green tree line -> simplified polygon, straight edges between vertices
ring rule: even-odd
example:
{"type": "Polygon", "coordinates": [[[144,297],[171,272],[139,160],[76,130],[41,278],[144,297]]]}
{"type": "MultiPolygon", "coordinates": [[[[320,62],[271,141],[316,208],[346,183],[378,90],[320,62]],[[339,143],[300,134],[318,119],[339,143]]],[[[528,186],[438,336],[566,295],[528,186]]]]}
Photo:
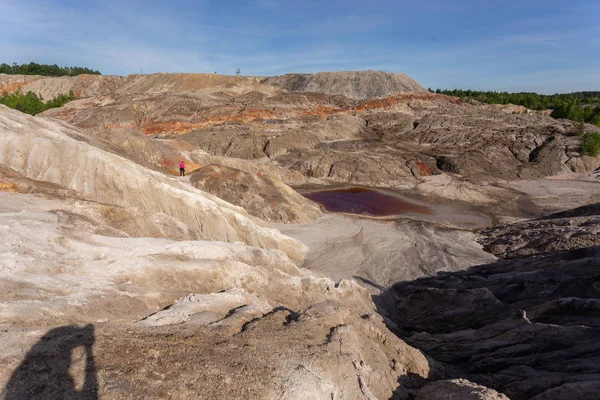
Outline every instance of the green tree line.
{"type": "Polygon", "coordinates": [[[9,74],[34,75],[50,76],[54,77],[63,76],[75,76],[83,74],[87,74],[102,75],[99,71],[90,69],[85,67],[68,67],[70,66],[60,67],[55,64],[51,65],[47,64],[40,64],[32,62],[31,63],[18,65],[16,62],[11,65],[4,63],[0,64],[0,73],[9,74]]]}
{"type": "Polygon", "coordinates": [[[35,93],[30,91],[25,94],[18,90],[10,94],[4,92],[0,98],[0,103],[6,106],[28,114],[35,115],[51,108],[61,107],[68,102],[77,99],[72,90],[67,94],[61,94],[49,101],[44,102],[42,98],[35,93]]]}
{"type": "Polygon", "coordinates": [[[600,126],[600,91],[592,91],[578,92],[563,94],[545,95],[529,92],[510,93],[506,92],[465,90],[458,89],[448,90],[443,90],[437,89],[435,93],[448,95],[461,98],[472,99],[482,103],[495,104],[510,104],[521,105],[533,110],[542,110],[553,109],[551,116],[555,118],[564,118],[576,121],[581,121],[594,124],[600,126]]]}

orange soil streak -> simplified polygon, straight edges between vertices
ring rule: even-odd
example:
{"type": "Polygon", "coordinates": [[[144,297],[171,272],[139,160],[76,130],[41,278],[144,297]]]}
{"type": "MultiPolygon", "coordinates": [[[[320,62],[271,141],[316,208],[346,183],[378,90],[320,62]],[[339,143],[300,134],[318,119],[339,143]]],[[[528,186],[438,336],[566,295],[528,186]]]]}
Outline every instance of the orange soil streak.
{"type": "Polygon", "coordinates": [[[33,81],[28,81],[30,82],[10,82],[6,84],[2,85],[0,85],[0,93],[2,93],[5,91],[9,94],[11,94],[17,90],[22,88],[26,86],[32,82],[33,81]]]}
{"type": "Polygon", "coordinates": [[[436,169],[432,167],[419,160],[419,161],[416,162],[416,166],[419,168],[419,172],[424,176],[430,176],[434,174],[436,169]]]}
{"type": "Polygon", "coordinates": [[[0,192],[7,192],[14,193],[18,193],[19,191],[15,183],[8,183],[0,182],[0,192]]]}
{"type": "Polygon", "coordinates": [[[331,115],[347,113],[350,110],[346,109],[341,109],[325,106],[318,106],[314,109],[302,112],[301,115],[317,115],[321,117],[322,118],[324,118],[331,115]]]}
{"type": "Polygon", "coordinates": [[[161,122],[149,125],[143,128],[142,132],[147,135],[159,134],[163,133],[182,134],[187,133],[195,129],[199,129],[209,126],[218,125],[227,122],[242,122],[244,123],[259,122],[277,118],[277,114],[269,110],[257,109],[255,110],[243,110],[236,114],[232,115],[217,115],[204,117],[200,122],[183,122],[175,121],[161,122]]]}
{"type": "Polygon", "coordinates": [[[432,101],[436,99],[443,99],[458,105],[465,105],[462,101],[457,98],[445,95],[429,93],[411,93],[407,94],[401,94],[379,99],[368,100],[361,102],[353,107],[342,109],[325,106],[319,106],[310,110],[301,112],[300,115],[318,115],[322,117],[338,114],[343,114],[351,112],[361,112],[379,109],[391,109],[402,103],[407,103],[413,100],[432,101]]]}

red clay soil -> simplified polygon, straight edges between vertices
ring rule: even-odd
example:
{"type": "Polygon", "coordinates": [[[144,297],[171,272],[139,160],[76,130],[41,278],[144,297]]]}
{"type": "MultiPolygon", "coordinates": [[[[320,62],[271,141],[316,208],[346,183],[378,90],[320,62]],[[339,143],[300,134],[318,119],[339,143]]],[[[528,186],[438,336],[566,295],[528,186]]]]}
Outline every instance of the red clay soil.
{"type": "Polygon", "coordinates": [[[419,159],[416,163],[417,168],[418,166],[419,171],[422,176],[429,176],[433,175],[437,172],[435,168],[429,165],[428,165],[420,160],[419,159]]]}
{"type": "Polygon", "coordinates": [[[0,85],[0,94],[4,92],[6,92],[9,94],[11,94],[19,89],[21,89],[31,83],[31,81],[27,81],[25,82],[10,82],[3,85],[0,85]]]}

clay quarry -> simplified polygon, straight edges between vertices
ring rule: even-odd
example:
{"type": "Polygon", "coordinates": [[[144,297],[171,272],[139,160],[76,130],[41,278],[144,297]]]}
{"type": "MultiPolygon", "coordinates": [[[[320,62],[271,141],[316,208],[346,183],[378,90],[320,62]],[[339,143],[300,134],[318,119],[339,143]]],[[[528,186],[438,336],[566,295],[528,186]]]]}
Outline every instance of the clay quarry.
{"type": "MultiPolygon", "coordinates": [[[[582,156],[576,123],[510,105],[467,104],[457,98],[431,93],[406,75],[371,71],[253,77],[198,74],[50,77],[0,74],[0,92],[32,91],[46,99],[72,90],[78,99],[34,116],[0,106],[0,390],[3,399],[325,399],[329,400],[526,399],[598,399],[600,384],[600,157],[582,156]],[[179,163],[185,163],[186,176],[179,176],[179,163]]],[[[588,133],[600,127],[585,125],[588,133]]]]}

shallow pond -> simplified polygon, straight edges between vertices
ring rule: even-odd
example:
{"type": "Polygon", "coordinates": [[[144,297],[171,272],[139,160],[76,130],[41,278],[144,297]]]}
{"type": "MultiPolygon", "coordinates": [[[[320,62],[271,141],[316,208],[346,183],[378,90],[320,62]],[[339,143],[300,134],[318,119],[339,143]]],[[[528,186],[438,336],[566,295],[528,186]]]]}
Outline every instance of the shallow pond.
{"type": "Polygon", "coordinates": [[[343,189],[328,190],[305,193],[303,195],[311,200],[321,204],[329,211],[375,216],[388,216],[404,214],[410,214],[429,215],[433,214],[433,210],[429,207],[406,200],[399,196],[384,193],[376,190],[363,188],[347,188],[343,189]]]}
{"type": "Polygon", "coordinates": [[[410,197],[388,190],[356,187],[329,190],[307,191],[301,191],[303,196],[322,205],[328,212],[356,214],[373,217],[384,217],[405,216],[418,219],[435,221],[457,227],[470,229],[486,227],[492,225],[492,219],[486,212],[469,205],[457,202],[410,197]]]}

